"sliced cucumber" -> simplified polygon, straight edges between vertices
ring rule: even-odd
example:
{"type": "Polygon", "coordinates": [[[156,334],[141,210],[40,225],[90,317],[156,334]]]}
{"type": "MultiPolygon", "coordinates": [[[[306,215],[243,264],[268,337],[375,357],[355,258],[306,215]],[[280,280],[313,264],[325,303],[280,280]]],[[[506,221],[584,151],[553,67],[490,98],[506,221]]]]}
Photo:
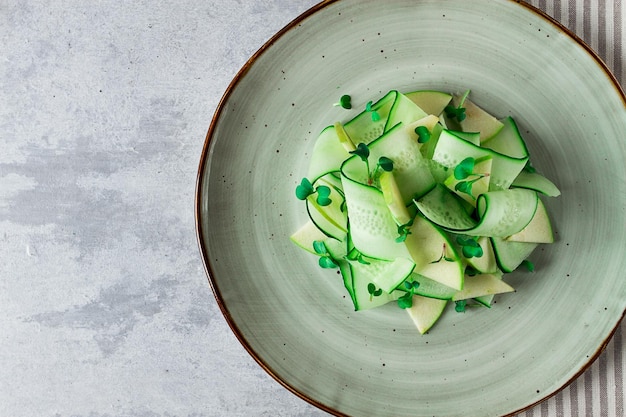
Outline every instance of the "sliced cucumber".
{"type": "Polygon", "coordinates": [[[367,264],[357,260],[351,262],[353,276],[358,276],[359,279],[366,280],[373,283],[382,290],[387,293],[392,293],[412,272],[416,265],[410,259],[404,258],[397,258],[392,261],[388,261],[372,259],[366,259],[367,264]]]}
{"type": "Polygon", "coordinates": [[[521,171],[511,185],[514,188],[524,188],[531,189],[551,197],[558,197],[561,193],[554,183],[545,177],[535,172],[521,171]]]}
{"type": "Polygon", "coordinates": [[[503,127],[495,136],[486,142],[482,143],[482,146],[493,150],[496,152],[515,158],[525,158],[529,156],[528,150],[525,143],[513,118],[511,116],[501,120],[503,127]]]}
{"type": "Polygon", "coordinates": [[[395,98],[387,119],[385,127],[385,132],[387,132],[396,126],[396,125],[401,123],[407,125],[416,120],[419,120],[429,115],[405,95],[396,91],[395,98]]]}
{"type": "Polygon", "coordinates": [[[340,142],[335,130],[334,126],[329,126],[322,131],[316,141],[312,153],[307,178],[313,183],[319,178],[331,172],[339,171],[341,165],[346,158],[350,156],[340,142]]]}
{"type": "Polygon", "coordinates": [[[363,254],[376,259],[393,260],[399,257],[412,259],[404,244],[395,241],[398,234],[396,222],[388,209],[385,200],[381,191],[374,187],[365,185],[344,176],[343,181],[344,191],[350,224],[350,236],[355,247],[363,254]]]}
{"type": "Polygon", "coordinates": [[[538,245],[537,243],[517,242],[508,241],[502,238],[494,237],[491,238],[492,244],[498,265],[503,272],[511,272],[518,268],[521,263],[528,258],[538,245]]]}
{"type": "MultiPolygon", "coordinates": [[[[444,285],[439,282],[419,274],[413,273],[407,280],[409,283],[418,282],[417,288],[413,289],[413,293],[420,296],[445,300],[451,300],[454,295],[458,292],[458,290],[444,285]]],[[[402,290],[400,285],[400,290],[402,290]]]]}
{"type": "Polygon", "coordinates": [[[443,187],[439,186],[416,202],[417,207],[424,216],[437,225],[448,231],[467,234],[472,236],[507,237],[520,231],[532,220],[537,207],[537,193],[531,190],[517,189],[512,189],[488,192],[479,196],[477,202],[477,212],[479,220],[475,221],[467,212],[456,196],[443,187]]]}
{"type": "Polygon", "coordinates": [[[344,209],[344,198],[334,185],[335,181],[330,175],[327,179],[321,177],[314,185],[315,187],[322,185],[330,188],[330,194],[331,204],[324,206],[320,205],[316,200],[317,196],[313,194],[308,197],[306,201],[307,209],[310,219],[322,232],[329,236],[341,241],[345,240],[348,231],[347,218],[347,214],[344,209]]]}
{"type": "Polygon", "coordinates": [[[560,195],[558,188],[546,178],[527,169],[528,151],[514,120],[509,117],[500,121],[467,99],[467,95],[452,98],[449,94],[425,90],[404,94],[392,90],[375,103],[368,103],[365,110],[344,124],[337,122],[322,131],[316,141],[308,174],[309,183],[303,180],[296,190],[296,197],[305,200],[310,220],[290,237],[295,244],[320,257],[320,267],[334,267],[327,257],[336,263],[356,311],[383,305],[403,297],[398,306],[404,308],[414,303],[407,311],[421,333],[428,331],[444,310],[447,300],[469,300],[490,307],[495,294],[514,290],[501,279],[502,273],[514,271],[540,243],[554,241],[550,219],[537,193],[553,196],[560,195]]]}
{"type": "Polygon", "coordinates": [[[459,131],[449,130],[449,132],[477,146],[481,146],[480,139],[480,133],[478,132],[469,132],[459,131]]]}
{"type": "Polygon", "coordinates": [[[431,174],[429,164],[427,160],[423,158],[417,143],[411,136],[402,123],[399,123],[380,138],[373,142],[369,146],[370,153],[369,160],[369,167],[376,167],[380,157],[387,157],[393,161],[393,173],[397,183],[405,204],[409,204],[415,198],[419,198],[435,186],[435,181],[431,174]]]}
{"type": "Polygon", "coordinates": [[[512,183],[523,169],[529,158],[513,158],[473,144],[455,135],[450,130],[443,130],[439,137],[433,153],[433,160],[446,167],[453,169],[465,158],[471,157],[477,160],[484,158],[491,157],[493,161],[491,174],[490,185],[490,190],[505,189],[509,188],[512,183]]]}
{"type": "Polygon", "coordinates": [[[372,112],[367,111],[363,111],[358,115],[343,125],[347,134],[351,139],[354,144],[363,143],[367,144],[381,136],[384,132],[388,116],[397,95],[396,91],[391,91],[371,106],[372,110],[379,116],[375,121],[372,117],[372,112]]]}

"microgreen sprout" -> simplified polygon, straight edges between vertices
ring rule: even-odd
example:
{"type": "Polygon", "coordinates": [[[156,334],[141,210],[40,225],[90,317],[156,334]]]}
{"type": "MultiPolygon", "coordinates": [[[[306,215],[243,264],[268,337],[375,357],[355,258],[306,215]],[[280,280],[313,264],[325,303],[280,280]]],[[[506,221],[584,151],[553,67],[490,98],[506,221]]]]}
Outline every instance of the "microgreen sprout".
{"type": "Polygon", "coordinates": [[[431,137],[431,133],[430,132],[426,126],[419,126],[414,129],[415,132],[418,136],[418,143],[422,144],[427,142],[429,141],[431,137]]]}
{"type": "Polygon", "coordinates": [[[471,237],[457,236],[456,241],[461,247],[464,258],[480,257],[484,256],[483,255],[483,250],[481,246],[477,243],[477,237],[471,237]]]}
{"type": "Polygon", "coordinates": [[[474,172],[476,161],[473,157],[467,157],[460,162],[454,169],[454,178],[460,181],[455,186],[455,190],[467,194],[473,198],[476,198],[472,193],[472,187],[474,183],[489,175],[488,173],[483,174],[474,172]],[[474,178],[468,179],[473,176],[474,178]]]}
{"type": "Polygon", "coordinates": [[[368,184],[371,185],[376,177],[379,176],[380,170],[386,171],[387,172],[391,172],[393,169],[393,161],[385,156],[381,156],[378,161],[376,166],[372,174],[368,176],[368,184]]]}
{"type": "Polygon", "coordinates": [[[359,156],[363,162],[365,162],[369,181],[371,185],[371,182],[369,160],[370,151],[368,147],[365,143],[359,143],[354,151],[351,151],[348,153],[353,154],[359,156]]]}
{"type": "Polygon", "coordinates": [[[407,292],[405,294],[398,298],[397,302],[399,307],[403,309],[411,308],[413,304],[413,295],[415,294],[415,290],[420,286],[420,283],[416,281],[404,281],[404,286],[407,292]]]}
{"type": "Polygon", "coordinates": [[[463,106],[469,94],[470,90],[467,90],[461,98],[460,102],[459,102],[458,106],[454,107],[453,105],[449,105],[444,108],[446,115],[451,119],[455,119],[460,122],[466,119],[466,110],[463,106]]]}
{"type": "Polygon", "coordinates": [[[351,261],[356,261],[364,265],[370,265],[370,262],[366,260],[365,259],[362,253],[360,252],[355,248],[347,255],[347,259],[351,261]]]}
{"type": "Polygon", "coordinates": [[[468,276],[474,276],[479,274],[480,272],[474,268],[468,265],[465,270],[464,274],[468,276]]]}
{"type": "Polygon", "coordinates": [[[371,117],[372,121],[376,122],[380,120],[381,119],[380,115],[377,111],[373,109],[373,103],[374,102],[370,101],[366,104],[366,111],[371,113],[371,117]]]}
{"type": "Polygon", "coordinates": [[[381,295],[382,295],[382,289],[378,288],[376,288],[375,284],[371,283],[369,283],[367,287],[368,292],[370,295],[370,301],[372,301],[373,297],[377,297],[381,295]]]}
{"type": "Polygon", "coordinates": [[[344,109],[350,109],[352,108],[351,101],[351,96],[349,95],[342,95],[340,98],[339,102],[334,104],[334,106],[338,106],[343,108],[344,109]]]}
{"type": "Polygon", "coordinates": [[[404,224],[398,226],[398,234],[399,236],[394,240],[398,243],[402,243],[406,240],[408,235],[411,234],[410,229],[414,222],[414,219],[411,219],[410,221],[404,224]]]}
{"type": "Polygon", "coordinates": [[[454,259],[451,258],[446,256],[447,248],[447,247],[446,243],[443,243],[443,247],[441,255],[437,260],[431,262],[432,264],[442,262],[440,261],[454,262],[454,259]]]}
{"type": "Polygon", "coordinates": [[[321,206],[327,206],[333,202],[329,197],[331,193],[330,188],[324,185],[321,185],[315,188],[307,178],[303,178],[300,184],[296,188],[296,197],[300,200],[306,200],[310,195],[317,194],[316,202],[321,206]]]}
{"type": "Polygon", "coordinates": [[[378,162],[377,166],[381,168],[381,169],[385,171],[390,172],[393,170],[393,161],[385,156],[381,156],[378,161],[378,162]]]}
{"type": "Polygon", "coordinates": [[[526,267],[526,269],[530,272],[534,272],[535,268],[534,264],[531,261],[527,259],[522,262],[522,265],[526,267]]]}
{"type": "Polygon", "coordinates": [[[337,263],[329,254],[325,244],[323,241],[313,241],[313,249],[320,257],[318,262],[320,267],[325,268],[334,268],[338,267],[337,263]]]}
{"type": "Polygon", "coordinates": [[[393,170],[393,161],[385,156],[381,156],[378,161],[373,173],[370,172],[370,168],[369,161],[370,151],[368,146],[364,143],[359,143],[355,150],[348,152],[352,154],[359,156],[366,165],[368,180],[369,185],[373,184],[374,178],[378,174],[379,170],[390,172],[393,170]]]}
{"type": "Polygon", "coordinates": [[[455,310],[456,312],[461,313],[466,311],[467,301],[468,300],[457,300],[459,301],[455,301],[455,310]]]}

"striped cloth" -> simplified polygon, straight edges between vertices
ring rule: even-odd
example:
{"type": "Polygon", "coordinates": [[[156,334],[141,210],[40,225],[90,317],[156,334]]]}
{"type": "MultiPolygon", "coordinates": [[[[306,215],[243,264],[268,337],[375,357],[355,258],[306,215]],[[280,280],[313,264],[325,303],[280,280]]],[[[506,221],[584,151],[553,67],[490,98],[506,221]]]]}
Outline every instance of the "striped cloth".
{"type": "MultiPolygon", "coordinates": [[[[622,322],[606,349],[584,374],[555,396],[518,416],[523,417],[626,417],[626,410],[624,406],[625,368],[624,335],[626,331],[626,322],[622,322]]],[[[626,75],[624,71],[624,53],[622,47],[625,43],[625,32],[622,19],[626,14],[626,2],[619,0],[524,0],[528,3],[544,11],[567,27],[596,51],[616,77],[623,89],[626,89],[626,75]]]]}

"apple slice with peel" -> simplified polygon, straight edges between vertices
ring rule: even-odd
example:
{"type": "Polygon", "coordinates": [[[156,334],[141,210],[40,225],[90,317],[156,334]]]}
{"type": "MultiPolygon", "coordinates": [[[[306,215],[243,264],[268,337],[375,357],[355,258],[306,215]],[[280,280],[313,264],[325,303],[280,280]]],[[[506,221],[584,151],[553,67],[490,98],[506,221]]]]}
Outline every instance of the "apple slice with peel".
{"type": "Polygon", "coordinates": [[[426,113],[433,115],[438,115],[442,113],[445,107],[450,103],[452,96],[446,93],[432,90],[421,90],[404,94],[426,113]]]}
{"type": "Polygon", "coordinates": [[[537,208],[533,217],[527,226],[517,233],[506,238],[507,241],[516,242],[541,243],[554,243],[554,237],[552,228],[547,211],[541,199],[538,199],[537,208]]]}
{"type": "Polygon", "coordinates": [[[447,303],[447,300],[425,297],[417,295],[413,295],[413,302],[411,307],[406,309],[406,310],[419,332],[422,334],[426,333],[434,324],[442,314],[447,303]]]}
{"type": "Polygon", "coordinates": [[[291,241],[300,247],[311,253],[316,254],[316,253],[313,247],[313,241],[325,241],[328,237],[318,228],[316,224],[309,220],[295,232],[290,236],[291,241]]]}
{"type": "Polygon", "coordinates": [[[463,289],[455,294],[452,299],[454,301],[462,300],[484,296],[509,292],[513,292],[514,288],[502,281],[500,277],[494,274],[481,274],[473,276],[466,276],[463,289]]]}
{"type": "Polygon", "coordinates": [[[480,137],[481,143],[484,143],[496,135],[504,126],[502,122],[478,106],[470,100],[463,96],[455,95],[452,100],[453,105],[456,107],[460,106],[465,108],[465,119],[459,123],[462,130],[466,132],[480,132],[480,137]]]}

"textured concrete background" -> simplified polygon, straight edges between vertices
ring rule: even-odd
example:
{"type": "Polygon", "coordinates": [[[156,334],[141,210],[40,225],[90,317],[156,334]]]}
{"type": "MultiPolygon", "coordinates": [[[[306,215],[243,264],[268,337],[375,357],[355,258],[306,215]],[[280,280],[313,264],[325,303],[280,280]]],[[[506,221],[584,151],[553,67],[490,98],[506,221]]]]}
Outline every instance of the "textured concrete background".
{"type": "Polygon", "coordinates": [[[314,4],[315,0],[111,1],[4,1],[0,1],[0,142],[0,354],[0,416],[112,416],[153,417],[177,416],[324,415],[282,388],[255,364],[231,333],[215,303],[198,255],[193,214],[194,185],[201,149],[212,114],[232,77],[255,50],[289,21],[314,4]]]}
{"type": "Polygon", "coordinates": [[[31,1],[0,0],[0,145],[0,347],[0,416],[126,417],[217,416],[326,416],[281,387],[254,362],[232,335],[215,302],[202,269],[195,238],[193,202],[197,166],[207,128],[219,100],[238,68],[274,33],[317,1],[313,0],[258,0],[112,1],[82,2],[66,0],[31,1]]]}

